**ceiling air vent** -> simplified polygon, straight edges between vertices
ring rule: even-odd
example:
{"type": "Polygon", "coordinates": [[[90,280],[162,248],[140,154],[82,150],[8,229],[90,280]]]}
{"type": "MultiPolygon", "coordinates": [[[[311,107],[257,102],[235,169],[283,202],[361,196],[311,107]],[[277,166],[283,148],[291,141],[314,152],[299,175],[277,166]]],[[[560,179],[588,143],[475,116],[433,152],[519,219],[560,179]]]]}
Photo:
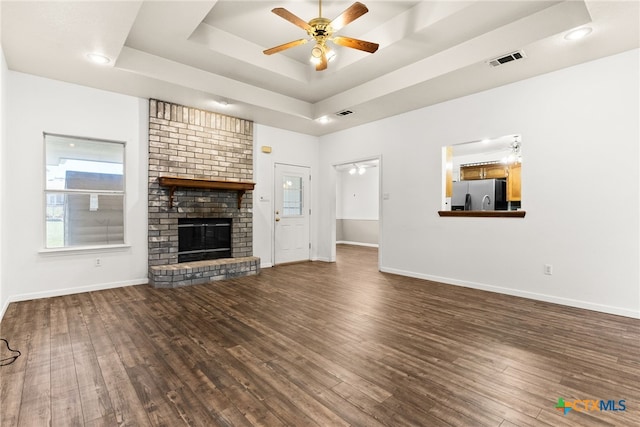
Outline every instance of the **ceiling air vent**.
{"type": "Polygon", "coordinates": [[[516,51],[488,61],[487,62],[490,66],[496,67],[512,61],[518,60],[526,57],[525,52],[521,51],[516,51]]]}
{"type": "Polygon", "coordinates": [[[349,110],[343,110],[336,113],[334,113],[338,116],[345,116],[351,114],[353,114],[353,111],[349,110]]]}

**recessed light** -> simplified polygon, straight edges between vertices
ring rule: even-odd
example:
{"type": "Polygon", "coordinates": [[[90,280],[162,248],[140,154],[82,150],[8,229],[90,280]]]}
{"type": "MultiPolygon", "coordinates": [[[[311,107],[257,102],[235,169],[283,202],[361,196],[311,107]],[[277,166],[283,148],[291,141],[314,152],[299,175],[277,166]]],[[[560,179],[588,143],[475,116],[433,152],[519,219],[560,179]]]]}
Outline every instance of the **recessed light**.
{"type": "Polygon", "coordinates": [[[322,124],[325,124],[329,122],[329,118],[327,116],[323,116],[319,118],[318,117],[317,121],[322,124]]]}
{"type": "Polygon", "coordinates": [[[229,103],[227,100],[218,100],[220,101],[215,101],[216,104],[221,107],[225,108],[229,107],[230,104],[229,103]]]}
{"type": "Polygon", "coordinates": [[[90,53],[85,56],[91,61],[91,62],[102,65],[108,64],[111,60],[107,56],[97,53],[90,53]]]}
{"type": "Polygon", "coordinates": [[[590,34],[592,32],[592,28],[588,27],[583,27],[571,31],[567,33],[564,37],[566,40],[578,40],[583,38],[590,34]]]}

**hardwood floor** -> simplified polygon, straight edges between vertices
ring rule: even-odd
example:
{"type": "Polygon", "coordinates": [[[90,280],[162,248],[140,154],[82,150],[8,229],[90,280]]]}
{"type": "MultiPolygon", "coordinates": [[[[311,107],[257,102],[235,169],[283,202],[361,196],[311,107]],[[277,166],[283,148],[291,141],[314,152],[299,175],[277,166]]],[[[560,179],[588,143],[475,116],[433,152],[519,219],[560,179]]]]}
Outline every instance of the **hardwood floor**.
{"type": "Polygon", "coordinates": [[[156,289],[143,285],[11,304],[2,322],[0,335],[23,354],[12,364],[0,367],[0,426],[198,425],[203,426],[447,426],[637,426],[640,422],[640,321],[632,319],[377,272],[377,250],[369,248],[340,246],[337,263],[305,263],[265,269],[257,276],[177,289],[156,289]],[[625,400],[626,411],[589,411],[580,406],[566,414],[555,408],[559,398],[601,400],[625,400]]]}

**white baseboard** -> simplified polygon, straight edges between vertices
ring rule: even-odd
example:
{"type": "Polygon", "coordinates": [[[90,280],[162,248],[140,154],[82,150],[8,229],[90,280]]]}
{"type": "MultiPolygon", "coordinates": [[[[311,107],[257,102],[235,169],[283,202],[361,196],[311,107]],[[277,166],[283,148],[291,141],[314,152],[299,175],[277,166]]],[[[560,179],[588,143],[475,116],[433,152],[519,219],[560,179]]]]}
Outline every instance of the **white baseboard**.
{"type": "Polygon", "coordinates": [[[369,247],[373,247],[378,248],[379,246],[379,244],[374,244],[357,242],[347,241],[336,241],[336,244],[341,244],[352,245],[369,247]]]}
{"type": "Polygon", "coordinates": [[[563,305],[578,308],[633,318],[640,319],[640,312],[635,311],[623,308],[560,297],[508,288],[442,277],[412,272],[391,268],[381,267],[379,271],[410,277],[452,285],[465,287],[520,297],[563,305]]]}
{"type": "MultiPolygon", "coordinates": [[[[320,257],[312,257],[308,260],[313,261],[330,262],[334,262],[330,260],[331,259],[320,257]]],[[[266,264],[261,264],[261,268],[270,268],[274,266],[272,263],[264,263],[266,264]]]]}
{"type": "MultiPolygon", "coordinates": [[[[526,298],[611,314],[640,319],[640,312],[623,308],[565,298],[495,286],[479,283],[459,280],[443,277],[424,274],[391,268],[381,267],[379,271],[383,272],[438,282],[451,285],[460,286],[526,298]]],[[[99,284],[75,288],[60,289],[48,291],[14,295],[10,296],[0,310],[0,321],[2,320],[10,303],[35,299],[67,295],[135,285],[147,284],[149,279],[144,278],[130,281],[99,284]]],[[[333,262],[329,258],[315,257],[311,261],[333,262]]],[[[266,264],[260,268],[271,268],[271,264],[266,264]]]]}
{"type": "Polygon", "coordinates": [[[142,278],[128,281],[98,284],[73,288],[68,288],[51,290],[49,291],[12,295],[8,298],[0,313],[0,319],[1,321],[10,303],[14,302],[25,301],[34,299],[47,298],[74,294],[115,288],[135,285],[148,284],[148,278],[142,278]]]}

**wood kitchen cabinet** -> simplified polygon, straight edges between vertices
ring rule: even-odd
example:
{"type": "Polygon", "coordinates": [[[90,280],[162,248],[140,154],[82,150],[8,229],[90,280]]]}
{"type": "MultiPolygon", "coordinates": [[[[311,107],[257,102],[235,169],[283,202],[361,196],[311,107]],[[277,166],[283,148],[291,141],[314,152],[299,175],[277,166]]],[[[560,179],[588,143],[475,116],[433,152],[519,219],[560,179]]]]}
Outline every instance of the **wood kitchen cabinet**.
{"type": "Polygon", "coordinates": [[[497,164],[493,165],[484,165],[484,179],[489,179],[508,178],[508,166],[501,164],[497,164]]]}
{"type": "Polygon", "coordinates": [[[521,163],[516,163],[508,166],[507,189],[507,201],[515,202],[516,201],[521,201],[521,163]]]}
{"type": "Polygon", "coordinates": [[[484,164],[486,165],[461,166],[460,171],[460,180],[496,179],[499,178],[507,178],[508,174],[508,167],[503,164],[484,164]]]}
{"type": "Polygon", "coordinates": [[[453,168],[452,164],[453,154],[453,146],[448,146],[445,151],[446,155],[446,178],[445,197],[449,198],[452,197],[453,187],[453,168]]]}
{"type": "Polygon", "coordinates": [[[483,179],[483,173],[484,171],[483,166],[465,166],[460,168],[460,180],[476,180],[483,179]]]}

